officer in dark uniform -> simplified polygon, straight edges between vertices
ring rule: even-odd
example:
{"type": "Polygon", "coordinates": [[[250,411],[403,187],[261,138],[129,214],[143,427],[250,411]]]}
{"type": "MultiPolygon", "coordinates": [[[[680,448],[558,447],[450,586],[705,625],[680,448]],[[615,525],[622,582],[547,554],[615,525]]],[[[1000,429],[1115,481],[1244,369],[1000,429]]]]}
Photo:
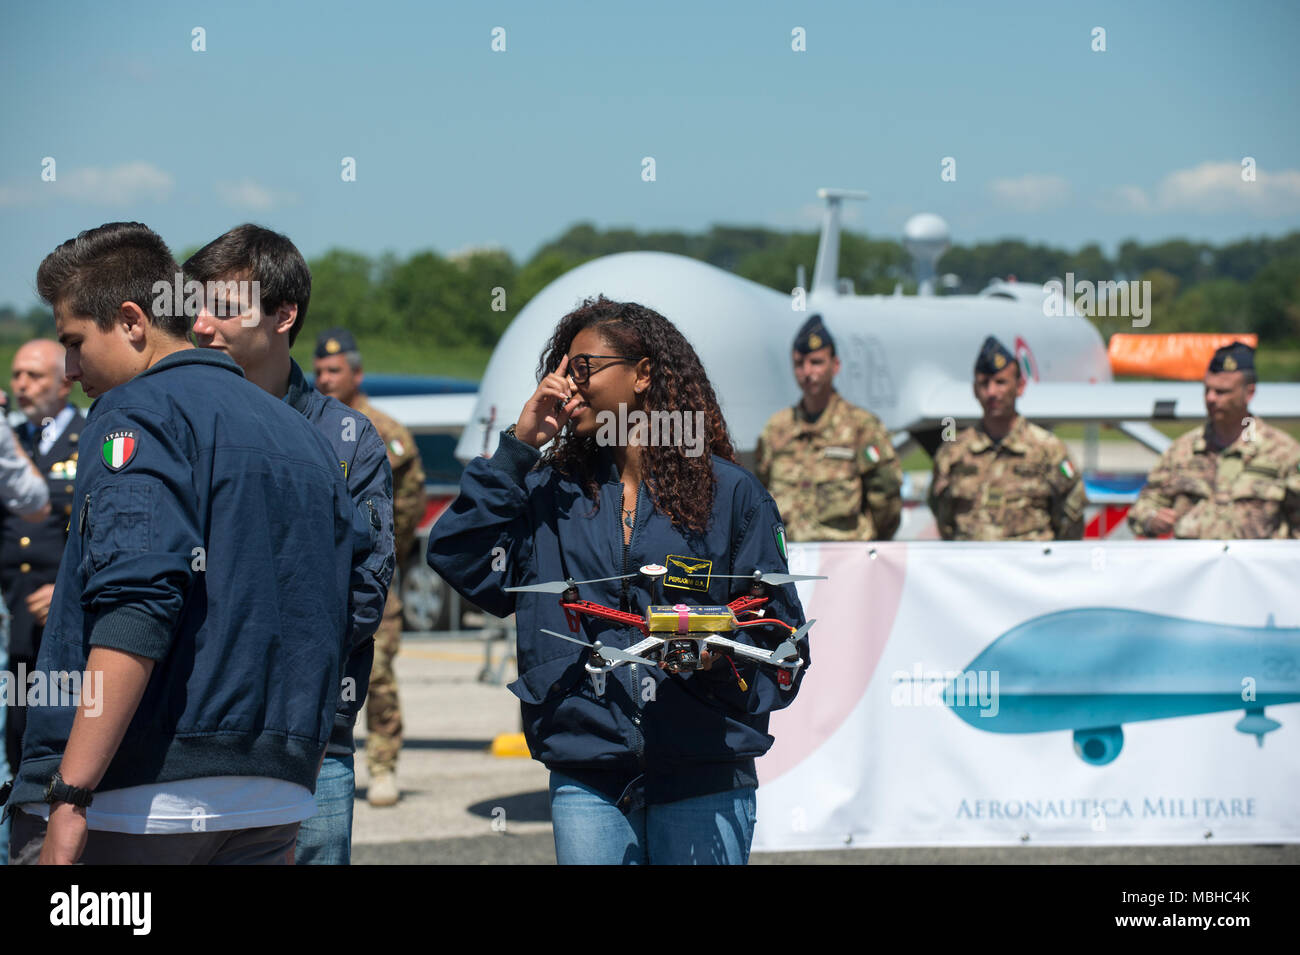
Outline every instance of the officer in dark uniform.
{"type": "MultiPolygon", "coordinates": [[[[51,514],[42,524],[31,524],[0,507],[0,587],[11,616],[9,669],[16,673],[21,663],[29,673],[33,672],[60,562],[65,546],[72,505],[80,438],[85,415],[68,402],[71,384],[64,376],[64,350],[56,341],[40,339],[26,343],[16,352],[12,366],[11,388],[14,404],[25,420],[14,422],[14,434],[39,472],[47,479],[51,514]]],[[[5,740],[10,768],[17,769],[26,717],[24,706],[9,709],[5,740]]]]}

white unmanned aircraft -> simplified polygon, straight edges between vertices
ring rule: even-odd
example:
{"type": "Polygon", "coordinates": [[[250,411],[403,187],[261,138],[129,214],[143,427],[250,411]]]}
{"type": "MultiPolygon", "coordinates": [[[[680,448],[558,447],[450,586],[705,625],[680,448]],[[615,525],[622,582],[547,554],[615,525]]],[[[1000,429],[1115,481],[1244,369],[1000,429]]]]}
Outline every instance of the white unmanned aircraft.
{"type": "MultiPolygon", "coordinates": [[[[498,431],[510,423],[535,389],[534,372],[542,350],[560,318],[587,297],[599,294],[652,307],[675,323],[692,342],[716,390],[739,453],[752,451],[768,417],[801,397],[790,368],[791,344],[798,328],[816,311],[834,336],[843,366],[835,387],[848,401],[872,410],[893,433],[899,448],[914,439],[932,453],[946,424],[970,424],[982,416],[971,389],[973,360],[986,336],[993,335],[1014,349],[1030,381],[1017,409],[1028,418],[1042,423],[1097,422],[1112,424],[1159,453],[1170,441],[1148,423],[1152,420],[1199,420],[1205,416],[1202,384],[1195,382],[1114,382],[1103,339],[1088,319],[1045,302],[1050,292],[1035,283],[995,283],[977,295],[932,296],[933,265],[947,248],[947,228],[936,216],[916,216],[908,226],[907,245],[919,265],[922,295],[857,295],[837,277],[842,202],[866,197],[865,193],[823,188],[818,195],[827,202],[811,290],[805,296],[781,293],[696,260],[668,253],[634,252],[606,256],[581,265],[552,282],[526,305],[498,342],[480,386],[472,419],[484,428],[466,427],[455,452],[464,461],[495,448],[498,431]]],[[[1264,417],[1300,417],[1300,384],[1260,383],[1251,409],[1264,417]]]]}

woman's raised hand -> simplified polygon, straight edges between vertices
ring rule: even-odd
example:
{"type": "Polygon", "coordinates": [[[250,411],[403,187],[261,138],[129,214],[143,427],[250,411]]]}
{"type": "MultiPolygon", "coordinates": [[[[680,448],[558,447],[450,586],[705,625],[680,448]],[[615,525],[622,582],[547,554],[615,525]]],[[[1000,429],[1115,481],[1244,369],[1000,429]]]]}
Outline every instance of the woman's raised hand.
{"type": "Polygon", "coordinates": [[[572,381],[566,374],[568,359],[566,354],[557,369],[543,378],[533,395],[526,402],[517,422],[515,435],[521,441],[539,449],[548,442],[567,424],[582,399],[572,381]]]}

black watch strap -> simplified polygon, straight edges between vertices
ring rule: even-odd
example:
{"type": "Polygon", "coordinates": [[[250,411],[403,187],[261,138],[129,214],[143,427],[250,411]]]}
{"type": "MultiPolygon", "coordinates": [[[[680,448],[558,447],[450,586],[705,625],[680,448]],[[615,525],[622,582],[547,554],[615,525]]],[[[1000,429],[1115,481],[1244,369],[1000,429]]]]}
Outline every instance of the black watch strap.
{"type": "Polygon", "coordinates": [[[93,790],[71,786],[63,780],[60,773],[56,770],[47,784],[43,801],[50,804],[62,802],[83,808],[89,807],[93,800],[93,790]]]}

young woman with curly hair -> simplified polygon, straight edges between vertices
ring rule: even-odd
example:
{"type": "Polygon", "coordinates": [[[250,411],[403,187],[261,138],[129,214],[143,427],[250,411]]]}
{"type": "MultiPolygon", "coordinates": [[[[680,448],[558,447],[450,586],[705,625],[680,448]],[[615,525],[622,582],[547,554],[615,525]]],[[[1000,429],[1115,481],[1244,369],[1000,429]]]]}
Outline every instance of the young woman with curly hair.
{"type": "MultiPolygon", "coordinates": [[[[751,582],[723,576],[786,571],[784,532],[775,503],[754,476],[738,466],[715,393],[692,346],[669,321],[649,308],[597,297],[562,318],[539,360],[537,388],[491,458],[476,459],[466,468],[459,496],[435,524],[429,539],[428,563],[466,598],[499,617],[517,613],[519,679],[510,687],[522,701],[523,725],[531,753],[551,770],[551,808],[559,863],[745,863],[755,824],[756,759],[769,749],[768,714],[794,699],[803,670],[784,686],[776,670],[721,654],[702,653],[699,669],[677,669],[664,664],[625,664],[609,672],[602,694],[584,671],[589,652],[540,631],[569,632],[559,595],[506,589],[568,579],[581,581],[580,598],[640,615],[652,604],[719,605],[747,592],[751,582]],[[680,428],[636,428],[639,411],[652,421],[681,421],[680,428]],[[669,567],[662,577],[636,573],[644,564],[669,567]]],[[[583,615],[578,637],[622,649],[643,638],[638,629],[583,615]]],[[[767,614],[798,628],[805,620],[794,586],[768,586],[767,614]]],[[[739,630],[731,637],[771,649],[790,633],[775,626],[739,630]]],[[[807,639],[798,646],[807,661],[807,639]]]]}

